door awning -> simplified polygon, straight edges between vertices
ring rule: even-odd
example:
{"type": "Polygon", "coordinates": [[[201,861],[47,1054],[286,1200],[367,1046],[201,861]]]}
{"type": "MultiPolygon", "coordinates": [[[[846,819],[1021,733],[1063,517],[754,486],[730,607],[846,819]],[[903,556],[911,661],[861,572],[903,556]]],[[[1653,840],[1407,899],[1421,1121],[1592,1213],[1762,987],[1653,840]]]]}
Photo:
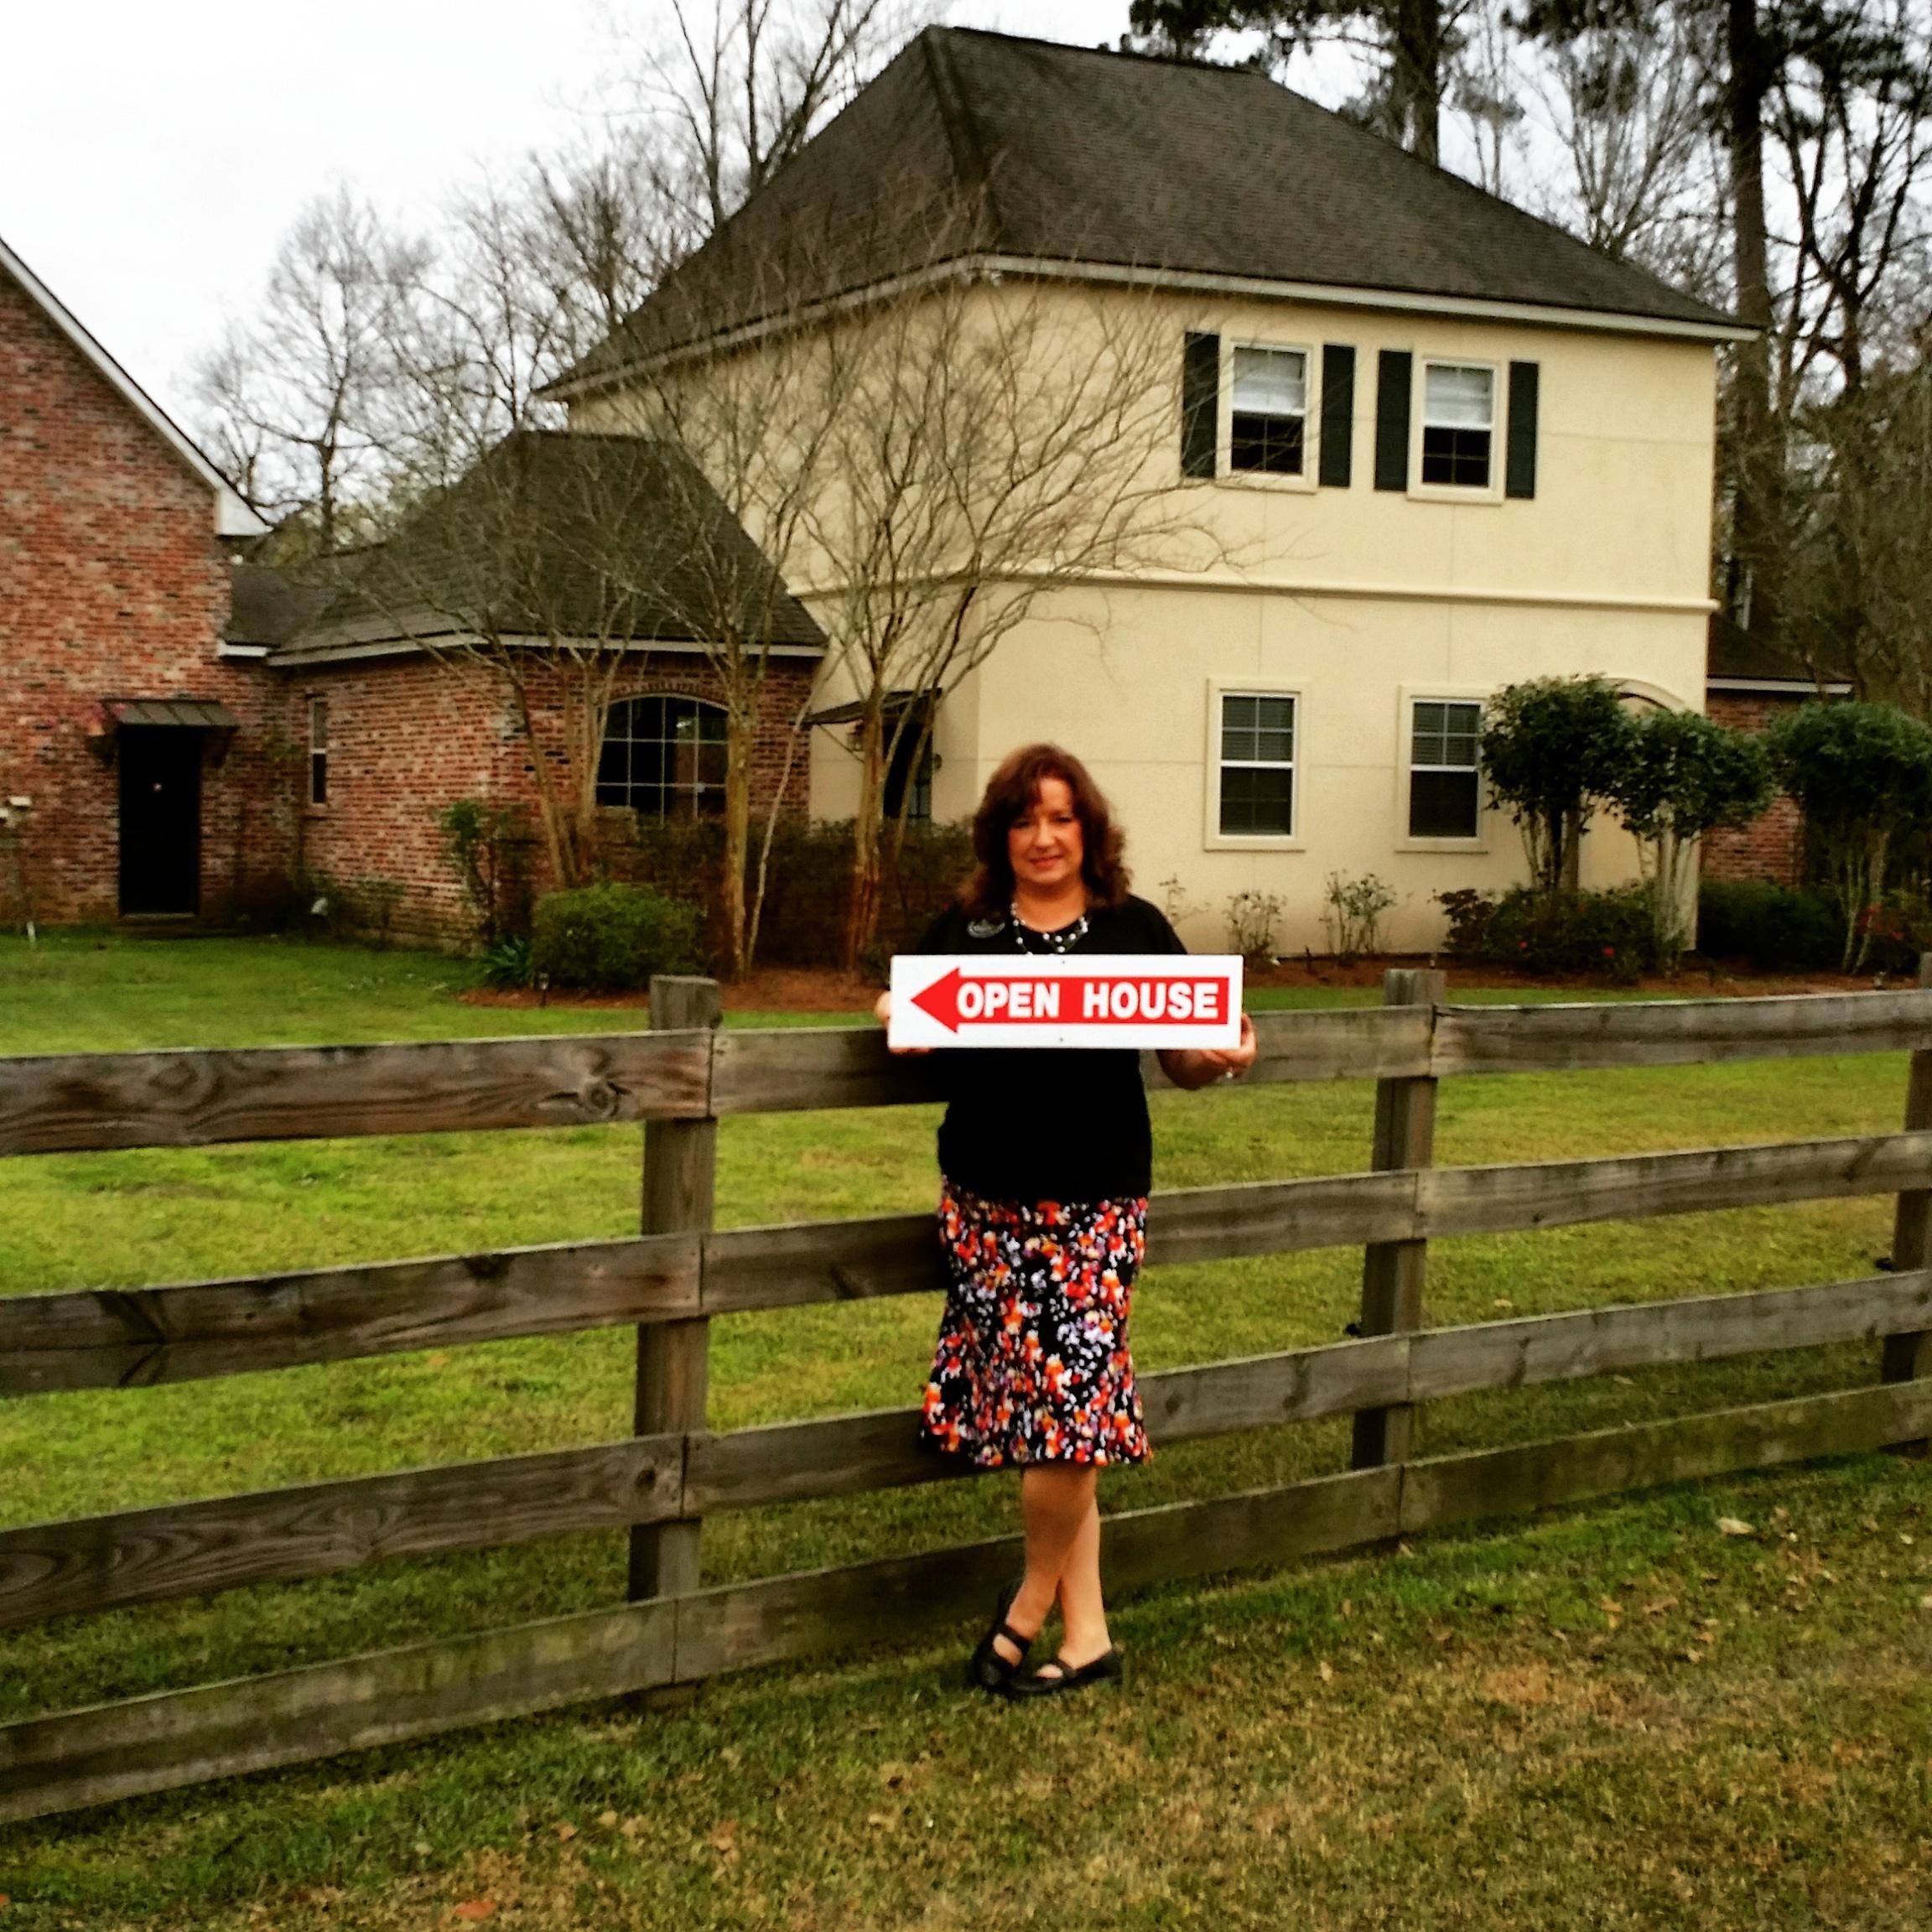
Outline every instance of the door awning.
{"type": "Polygon", "coordinates": [[[119,731],[130,727],[159,727],[196,730],[207,734],[203,744],[213,764],[222,764],[239,722],[226,707],[217,702],[183,698],[103,699],[100,723],[86,733],[88,747],[103,764],[112,764],[119,731]]]}
{"type": "Polygon", "coordinates": [[[236,717],[220,703],[188,699],[132,699],[106,701],[104,707],[112,724],[118,726],[167,726],[233,732],[238,726],[236,717]]]}

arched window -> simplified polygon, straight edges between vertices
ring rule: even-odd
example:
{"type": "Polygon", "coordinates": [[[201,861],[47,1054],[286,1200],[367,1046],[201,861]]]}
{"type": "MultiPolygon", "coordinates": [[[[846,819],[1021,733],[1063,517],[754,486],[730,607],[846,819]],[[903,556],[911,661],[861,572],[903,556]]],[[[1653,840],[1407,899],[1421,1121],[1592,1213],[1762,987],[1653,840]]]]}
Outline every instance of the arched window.
{"type": "Polygon", "coordinates": [[[600,804],[626,806],[651,818],[692,818],[722,813],[727,761],[725,714],[722,708],[683,696],[647,696],[621,701],[610,709],[599,765],[595,797],[600,804]]]}

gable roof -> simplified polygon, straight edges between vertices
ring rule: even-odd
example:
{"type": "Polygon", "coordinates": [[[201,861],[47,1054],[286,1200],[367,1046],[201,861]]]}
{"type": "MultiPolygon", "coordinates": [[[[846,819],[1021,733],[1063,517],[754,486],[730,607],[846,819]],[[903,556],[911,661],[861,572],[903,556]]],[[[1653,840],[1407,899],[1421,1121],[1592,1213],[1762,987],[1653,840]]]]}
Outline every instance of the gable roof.
{"type": "Polygon", "coordinates": [[[687,455],[668,444],[625,435],[522,430],[504,438],[460,480],[418,507],[386,543],[336,562],[342,575],[325,607],[273,652],[271,662],[295,663],[485,631],[506,640],[571,637],[621,644],[699,644],[717,640],[727,621],[765,631],[767,644],[786,652],[823,651],[823,635],[687,455]]]}
{"type": "Polygon", "coordinates": [[[1540,319],[1725,337],[1748,334],[1732,317],[1404,150],[1254,71],[938,27],[927,29],[558,387],[589,384],[637,359],[814,302],[970,255],[1000,263],[1152,273],[1200,288],[1315,293],[1384,305],[1544,314],[1540,319]]]}
{"type": "Polygon", "coordinates": [[[1,238],[0,270],[15,281],[40,312],[198,479],[216,493],[215,525],[217,536],[237,538],[264,535],[268,527],[193,441],[139,386],[1,238]]]}

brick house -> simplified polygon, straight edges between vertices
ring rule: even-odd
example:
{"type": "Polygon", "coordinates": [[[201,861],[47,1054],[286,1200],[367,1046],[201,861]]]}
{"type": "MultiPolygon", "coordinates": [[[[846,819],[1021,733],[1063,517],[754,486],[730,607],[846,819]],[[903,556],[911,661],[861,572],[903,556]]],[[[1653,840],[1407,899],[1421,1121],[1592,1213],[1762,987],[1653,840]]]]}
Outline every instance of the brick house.
{"type": "MultiPolygon", "coordinates": [[[[819,634],[708,489],[635,439],[523,438],[444,499],[514,563],[488,582],[419,515],[388,545],[353,560],[349,582],[304,584],[246,556],[267,527],[205,456],[19,260],[0,244],[0,922],[222,918],[285,906],[293,883],[319,880],[352,911],[403,935],[442,943],[469,937],[475,920],[436,823],[441,808],[464,797],[531,811],[537,802],[532,741],[556,765],[580,709],[564,661],[593,647],[607,653],[611,728],[597,755],[597,796],[617,840],[636,814],[713,810],[723,782],[721,715],[703,622],[728,586],[769,618],[770,652],[751,753],[754,809],[778,794],[802,808],[807,760],[789,749],[823,648],[819,634]],[[501,673],[464,649],[476,624],[516,641],[529,701],[519,706],[501,673]],[[490,480],[517,451],[533,452],[534,496],[491,498],[490,480]],[[624,518],[588,486],[600,476],[632,491],[624,518]]],[[[550,871],[539,840],[528,859],[529,886],[542,891],[550,871]]]]}
{"type": "Polygon", "coordinates": [[[201,453],[11,251],[0,242],[0,796],[10,802],[7,836],[19,842],[20,867],[0,865],[0,917],[66,921],[195,916],[247,889],[285,819],[262,758],[264,724],[275,705],[267,682],[224,649],[231,548],[265,527],[201,453]],[[10,906],[23,876],[28,905],[10,906]]]}
{"type": "Polygon", "coordinates": [[[808,761],[791,745],[824,652],[822,634],[685,458],[640,438],[518,432],[373,551],[345,560],[346,579],[319,610],[302,611],[289,592],[263,593],[263,666],[281,687],[281,719],[302,766],[293,868],[345,900],[356,922],[433,942],[469,936],[475,923],[437,822],[444,807],[467,797],[517,810],[525,828],[517,859],[527,891],[546,891],[568,869],[548,837],[544,793],[564,797],[581,774],[601,808],[592,870],[623,874],[637,818],[704,817],[721,808],[726,768],[725,717],[714,661],[721,634],[745,640],[745,656],[764,660],[750,756],[751,809],[805,807],[808,761]],[[587,722],[608,707],[600,745],[586,744],[587,722]]]}
{"type": "MultiPolygon", "coordinates": [[[[1815,678],[1802,663],[1717,613],[1709,625],[1706,709],[1711,719],[1733,728],[1758,732],[1803,703],[1852,695],[1850,683],[1815,678]]],[[[1714,832],[1705,839],[1700,863],[1703,877],[1728,880],[1766,880],[1786,886],[1801,883],[1804,870],[1803,821],[1795,800],[1780,795],[1764,813],[1745,827],[1714,832]]]]}

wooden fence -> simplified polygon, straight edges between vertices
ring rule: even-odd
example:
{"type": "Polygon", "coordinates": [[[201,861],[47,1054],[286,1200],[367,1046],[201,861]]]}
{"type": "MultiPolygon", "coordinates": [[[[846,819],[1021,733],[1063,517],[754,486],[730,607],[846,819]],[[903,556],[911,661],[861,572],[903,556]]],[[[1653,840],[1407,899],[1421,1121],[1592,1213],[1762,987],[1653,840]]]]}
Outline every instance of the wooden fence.
{"type": "MultiPolygon", "coordinates": [[[[713,1512],[932,1481],[949,1472],[917,1448],[910,1408],[711,1434],[704,1428],[708,1319],[715,1313],[930,1291],[943,1279],[927,1214],[719,1231],[711,1226],[716,1122],[732,1114],[906,1104],[931,1098],[922,1064],[891,1059],[875,1028],[723,1033],[709,981],[660,980],[649,1033],[392,1046],[52,1056],[0,1060],[0,1155],[641,1120],[646,1124],[642,1227],[638,1237],[138,1289],[0,1296],[0,1395],[145,1385],[520,1336],[634,1324],[638,1351],[635,1433],[623,1441],[0,1530],[0,1624],[340,1571],[387,1560],[622,1527],[631,1533],[630,1601],[618,1607],[0,1725],[0,1820],[18,1819],[675,1683],[958,1620],[1013,1570],[1017,1538],[709,1589],[698,1588],[701,1520],[713,1512]]],[[[1925,1265],[1932,1169],[1932,979],[1903,992],[1732,1000],[1456,1008],[1434,973],[1392,972],[1380,1009],[1260,1015],[1254,1081],[1378,1080],[1371,1171],[1163,1193],[1150,1215],[1150,1261],[1170,1263],[1363,1244],[1361,1339],[1143,1376],[1150,1432],[1161,1442],[1350,1412],[1353,1467],[1312,1481],[1109,1516],[1104,1558],[1114,1588],[1291,1558],[1608,1492],[1932,1438],[1932,1270],[1925,1265]],[[1902,1132],[1538,1164],[1441,1169],[1431,1165],[1435,1088],[1445,1075],[1654,1066],[1903,1049],[1913,1052],[1902,1132]],[[1420,1325],[1427,1241],[1435,1237],[1873,1194],[1897,1195],[1892,1271],[1872,1278],[1429,1330],[1420,1325]],[[1454,1394],[1864,1338],[1883,1340],[1879,1381],[1865,1388],[1504,1448],[1422,1459],[1410,1453],[1415,1405],[1454,1394]]]]}

